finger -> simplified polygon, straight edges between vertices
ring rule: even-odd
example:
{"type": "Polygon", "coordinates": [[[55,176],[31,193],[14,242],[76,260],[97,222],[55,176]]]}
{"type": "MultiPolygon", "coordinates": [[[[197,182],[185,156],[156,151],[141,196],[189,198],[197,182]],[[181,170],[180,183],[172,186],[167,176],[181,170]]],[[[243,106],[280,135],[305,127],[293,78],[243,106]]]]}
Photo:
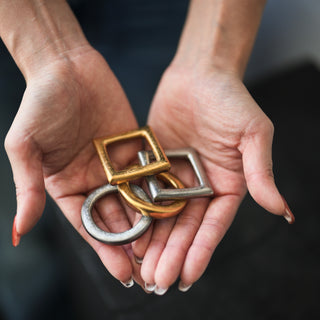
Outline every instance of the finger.
{"type": "Polygon", "coordinates": [[[145,289],[144,281],[141,276],[141,264],[138,264],[136,261],[136,257],[134,256],[131,244],[126,244],[128,245],[123,246],[131,262],[132,268],[132,277],[135,282],[139,285],[140,285],[143,290],[147,293],[151,293],[145,289]]]}
{"type": "Polygon", "coordinates": [[[92,215],[94,220],[98,226],[102,229],[106,229],[110,232],[115,233],[123,232],[131,228],[132,226],[127,216],[126,211],[118,199],[117,195],[113,194],[109,194],[108,196],[105,196],[96,201],[94,205],[95,211],[94,209],[92,215]]]}
{"type": "Polygon", "coordinates": [[[124,283],[128,283],[132,276],[133,272],[131,263],[129,258],[126,252],[122,246],[113,246],[105,244],[92,238],[83,227],[80,214],[82,205],[85,200],[84,196],[76,195],[78,196],[73,196],[63,197],[55,200],[60,208],[64,213],[66,217],[70,222],[73,226],[79,233],[89,244],[96,252],[104,265],[113,277],[124,283]]]}
{"type": "Polygon", "coordinates": [[[181,281],[179,285],[181,289],[190,287],[195,282],[199,279],[207,267],[213,253],[216,248],[230,226],[241,202],[241,197],[233,195],[227,195],[229,196],[224,196],[213,199],[209,206],[198,231],[187,253],[180,275],[181,281]]]}
{"type": "MultiPolygon", "coordinates": [[[[151,224],[148,228],[146,232],[141,235],[138,239],[131,243],[131,248],[134,259],[134,264],[142,265],[141,264],[146,250],[152,236],[153,224],[151,224]]],[[[125,206],[126,211],[129,221],[132,226],[134,226],[139,222],[142,217],[142,215],[140,212],[136,212],[127,206],[123,200],[122,198],[122,202],[125,206]]]]}
{"type": "Polygon", "coordinates": [[[160,220],[155,221],[153,229],[152,237],[144,257],[141,269],[141,274],[142,278],[146,284],[146,288],[152,291],[155,289],[155,272],[158,262],[165,247],[171,231],[174,225],[176,217],[160,220]]]}
{"type": "Polygon", "coordinates": [[[294,222],[294,217],[292,213],[278,190],[275,184],[272,168],[272,151],[273,129],[272,124],[259,131],[259,134],[252,135],[247,141],[243,150],[243,163],[244,173],[248,188],[251,195],[256,202],[268,211],[274,214],[284,216],[290,224],[294,222]]]}
{"type": "MultiPolygon", "coordinates": [[[[141,264],[145,255],[145,253],[150,242],[152,236],[153,230],[153,222],[148,229],[142,236],[132,243],[132,247],[135,258],[136,263],[141,264]]],[[[135,222],[136,224],[141,217],[141,214],[137,214],[135,222]]]]}
{"type": "Polygon", "coordinates": [[[41,217],[45,206],[45,197],[46,199],[42,166],[41,152],[33,142],[27,139],[19,138],[14,134],[9,132],[6,138],[5,146],[12,169],[16,188],[17,204],[17,210],[13,230],[13,243],[15,246],[19,244],[20,237],[30,231],[41,217]]]}
{"type": "MultiPolygon", "coordinates": [[[[127,215],[130,214],[131,217],[134,213],[133,210],[126,206],[123,206],[123,202],[119,201],[118,197],[114,195],[109,195],[108,197],[104,197],[95,203],[96,210],[93,210],[94,219],[99,228],[104,230],[108,232],[112,232],[116,233],[123,232],[130,229],[133,225],[127,215]]],[[[133,285],[132,279],[137,283],[144,289],[144,283],[140,275],[140,266],[136,263],[131,244],[123,245],[123,248],[130,260],[132,267],[132,273],[131,277],[127,282],[123,283],[124,286],[129,287],[133,285]]]]}
{"type": "Polygon", "coordinates": [[[155,274],[155,282],[158,288],[160,288],[164,290],[169,288],[176,280],[180,274],[187,253],[202,222],[203,216],[208,204],[208,199],[193,199],[178,217],[168,240],[159,260],[155,274]]]}

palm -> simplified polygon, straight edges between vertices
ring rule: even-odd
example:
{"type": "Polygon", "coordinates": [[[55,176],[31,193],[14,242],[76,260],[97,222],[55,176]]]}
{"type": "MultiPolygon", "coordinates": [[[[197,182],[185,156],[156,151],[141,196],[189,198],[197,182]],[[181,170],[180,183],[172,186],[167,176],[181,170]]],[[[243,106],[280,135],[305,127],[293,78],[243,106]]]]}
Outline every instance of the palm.
{"type": "MultiPolygon", "coordinates": [[[[14,171],[18,194],[18,208],[24,208],[24,213],[20,222],[20,231],[23,235],[33,226],[43,209],[44,201],[43,176],[46,188],[66,216],[73,225],[98,253],[101,259],[113,275],[123,281],[128,280],[132,272],[130,260],[127,253],[121,247],[115,248],[99,243],[88,236],[82,226],[80,218],[81,206],[87,194],[95,188],[106,183],[106,178],[92,143],[93,138],[108,135],[136,128],[137,124],[125,95],[121,87],[104,60],[98,53],[91,49],[86,52],[75,56],[69,65],[58,62],[47,67],[29,81],[20,109],[7,138],[8,151],[14,148],[15,154],[27,153],[31,159],[28,165],[29,176],[34,178],[34,181],[28,181],[29,186],[25,185],[21,187],[17,173],[20,169],[17,161],[11,158],[14,171]]],[[[112,232],[122,231],[130,227],[130,223],[126,215],[121,213],[116,203],[109,199],[108,203],[111,208],[107,211],[103,209],[99,210],[101,217],[100,223],[104,225],[103,220],[112,232]],[[117,223],[112,225],[116,219],[117,223]]],[[[118,148],[113,158],[115,162],[125,165],[131,160],[128,156],[135,146],[131,145],[125,150],[118,148]]]]}
{"type": "Polygon", "coordinates": [[[254,121],[261,122],[265,117],[260,109],[255,103],[240,81],[231,83],[230,79],[225,79],[225,83],[217,83],[213,77],[208,78],[200,82],[190,83],[176,79],[164,80],[157,93],[149,117],[149,123],[157,133],[162,144],[168,148],[173,148],[189,146],[197,150],[206,169],[216,196],[231,195],[243,196],[246,188],[243,172],[242,155],[239,149],[246,130],[254,121]]]}
{"type": "MultiPolygon", "coordinates": [[[[142,240],[136,244],[135,251],[138,256],[145,256],[142,268],[142,276],[147,283],[155,283],[162,288],[166,288],[172,284],[179,275],[184,283],[191,284],[199,278],[205,269],[213,252],[230,225],[246,191],[246,183],[243,162],[247,142],[254,133],[257,127],[268,127],[268,134],[272,138],[272,129],[269,133],[270,122],[253,100],[240,81],[230,76],[216,76],[212,74],[204,74],[197,78],[190,76],[183,77],[178,73],[167,71],[160,84],[152,105],[149,117],[149,123],[153,128],[164,148],[193,147],[199,154],[216,196],[209,204],[207,200],[192,200],[184,211],[178,218],[155,224],[150,240],[142,240]]],[[[180,172],[180,176],[192,183],[190,179],[190,172],[180,172]]]]}
{"type": "MultiPolygon", "coordinates": [[[[44,159],[43,166],[48,190],[54,198],[58,199],[67,195],[74,195],[86,193],[107,181],[92,143],[93,138],[112,134],[136,128],[137,124],[128,102],[122,89],[102,58],[95,52],[91,62],[87,57],[81,57],[77,63],[82,66],[72,84],[68,83],[59,93],[53,92],[49,95],[44,94],[45,98],[50,100],[52,96],[58,102],[50,108],[52,113],[47,118],[50,123],[57,112],[60,117],[53,126],[43,125],[44,133],[40,138],[39,145],[44,146],[44,159]],[[54,139],[50,145],[50,136],[54,136],[54,139]],[[65,104],[60,105],[63,99],[65,104]],[[57,100],[57,95],[62,97],[57,100]],[[58,146],[56,141],[61,141],[58,146]]],[[[131,160],[128,156],[128,149],[125,157],[122,153],[122,148],[113,156],[115,162],[125,164],[131,160]]],[[[42,92],[46,92],[46,88],[41,88],[42,92]]],[[[43,105],[46,101],[38,101],[43,105]]],[[[41,117],[42,124],[45,116],[41,117]]]]}

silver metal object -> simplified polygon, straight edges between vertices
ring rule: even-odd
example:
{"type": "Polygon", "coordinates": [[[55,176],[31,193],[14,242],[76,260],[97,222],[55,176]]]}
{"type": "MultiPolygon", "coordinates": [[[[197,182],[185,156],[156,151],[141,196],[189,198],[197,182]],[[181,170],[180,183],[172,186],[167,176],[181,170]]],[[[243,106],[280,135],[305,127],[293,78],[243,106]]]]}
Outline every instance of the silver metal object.
{"type": "MultiPolygon", "coordinates": [[[[118,187],[109,184],[98,188],[89,195],[85,201],[82,207],[81,212],[81,216],[83,225],[88,233],[95,239],[110,245],[121,245],[129,243],[137,239],[147,230],[151,223],[153,219],[150,217],[142,215],[140,220],[135,226],[128,230],[120,233],[113,233],[107,232],[99,228],[95,223],[92,217],[92,209],[96,201],[104,196],[118,191],[118,187]]],[[[147,202],[151,202],[149,198],[145,192],[138,186],[132,184],[131,187],[133,192],[139,197],[147,202]]]]}
{"type": "MultiPolygon", "coordinates": [[[[155,176],[147,176],[146,178],[148,185],[153,201],[172,200],[199,197],[205,197],[213,195],[213,191],[211,187],[198,155],[194,149],[190,148],[182,148],[184,149],[166,150],[165,149],[165,153],[168,158],[185,158],[189,159],[198,180],[199,186],[181,189],[172,189],[168,188],[164,189],[161,189],[158,181],[155,176]]],[[[152,159],[154,157],[152,151],[139,151],[138,155],[140,163],[144,166],[150,162],[150,158],[152,159]]]]}

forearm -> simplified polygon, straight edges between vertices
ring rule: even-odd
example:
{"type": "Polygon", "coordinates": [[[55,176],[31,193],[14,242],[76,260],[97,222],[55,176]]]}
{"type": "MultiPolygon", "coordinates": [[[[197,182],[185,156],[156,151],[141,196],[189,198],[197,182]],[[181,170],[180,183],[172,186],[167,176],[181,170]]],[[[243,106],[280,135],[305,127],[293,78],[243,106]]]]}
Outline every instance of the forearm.
{"type": "Polygon", "coordinates": [[[226,71],[233,72],[242,77],[246,67],[260,22],[266,0],[191,0],[188,14],[174,62],[177,64],[183,63],[184,67],[197,65],[226,71]]]}
{"type": "Polygon", "coordinates": [[[88,44],[76,19],[65,0],[49,0],[45,1],[41,0],[0,0],[0,35],[19,68],[26,77],[45,65],[53,62],[59,59],[64,59],[68,57],[68,53],[74,49],[84,47],[88,44]]]}

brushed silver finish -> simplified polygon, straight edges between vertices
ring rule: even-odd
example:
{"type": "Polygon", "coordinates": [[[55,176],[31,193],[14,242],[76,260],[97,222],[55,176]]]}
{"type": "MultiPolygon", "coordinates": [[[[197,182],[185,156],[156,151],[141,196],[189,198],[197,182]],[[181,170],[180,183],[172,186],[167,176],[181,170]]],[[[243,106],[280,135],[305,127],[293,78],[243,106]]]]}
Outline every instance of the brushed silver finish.
{"type": "MultiPolygon", "coordinates": [[[[198,197],[205,197],[212,196],[214,193],[211,187],[208,179],[199,157],[197,153],[194,149],[190,148],[181,148],[183,149],[165,150],[165,153],[168,158],[187,158],[190,162],[198,180],[199,186],[181,189],[166,188],[164,189],[161,188],[156,176],[147,176],[146,178],[147,182],[153,201],[174,200],[198,197]]],[[[152,151],[138,151],[138,157],[141,165],[147,165],[154,157],[152,151]]]]}
{"type": "MultiPolygon", "coordinates": [[[[135,240],[141,236],[147,230],[151,223],[153,219],[150,217],[142,215],[140,220],[135,226],[128,230],[123,232],[117,233],[113,233],[105,231],[99,228],[95,223],[92,217],[92,209],[95,202],[104,196],[109,194],[118,192],[118,187],[110,184],[98,188],[91,193],[86,199],[82,207],[81,212],[81,216],[83,225],[86,230],[91,236],[97,240],[110,245],[121,245],[129,243],[135,240]]],[[[131,187],[133,192],[139,197],[147,202],[151,202],[151,201],[145,192],[138,186],[132,184],[131,187]]]]}

